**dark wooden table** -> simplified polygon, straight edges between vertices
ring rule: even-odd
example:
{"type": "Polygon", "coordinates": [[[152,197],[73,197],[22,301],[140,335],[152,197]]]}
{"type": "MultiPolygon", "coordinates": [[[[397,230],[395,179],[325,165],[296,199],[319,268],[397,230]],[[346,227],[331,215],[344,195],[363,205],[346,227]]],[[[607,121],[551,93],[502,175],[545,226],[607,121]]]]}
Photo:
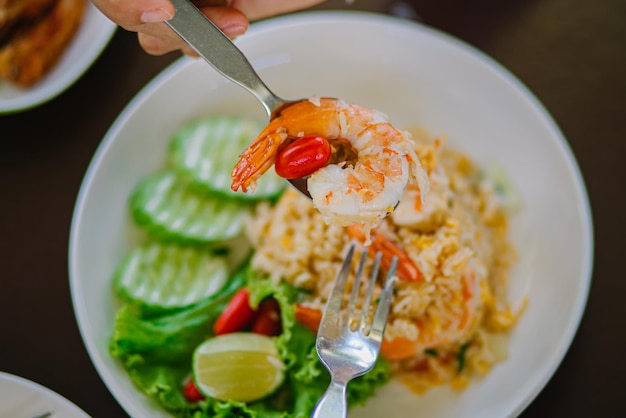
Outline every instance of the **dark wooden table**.
{"type": "MultiPolygon", "coordinates": [[[[626,286],[625,261],[626,210],[626,0],[449,0],[421,1],[410,3],[422,22],[455,35],[490,55],[518,76],[540,99],[561,127],[577,158],[586,182],[594,217],[595,239],[595,264],[592,286],[585,315],[569,352],[550,382],[521,416],[528,417],[603,417],[622,416],[626,376],[626,286]]],[[[174,54],[163,57],[149,57],[139,48],[134,36],[120,29],[95,65],[70,89],[51,102],[26,112],[0,117],[0,299],[0,370],[34,380],[69,398],[93,417],[121,417],[126,415],[100,379],[88,357],[77,328],[70,299],[67,259],[71,216],[80,183],[91,158],[109,126],[131,98],[159,71],[178,57],[174,54]]],[[[351,6],[341,0],[328,2],[319,8],[349,8],[382,12],[408,10],[390,2],[357,0],[351,6]]]]}

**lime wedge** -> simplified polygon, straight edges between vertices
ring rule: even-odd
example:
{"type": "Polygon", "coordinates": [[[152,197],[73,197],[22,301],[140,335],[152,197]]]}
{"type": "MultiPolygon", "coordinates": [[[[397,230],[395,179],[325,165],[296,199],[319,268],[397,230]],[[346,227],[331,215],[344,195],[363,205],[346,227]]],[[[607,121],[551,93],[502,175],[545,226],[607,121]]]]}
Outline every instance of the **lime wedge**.
{"type": "Polygon", "coordinates": [[[281,360],[272,338],[262,335],[251,333],[231,333],[209,339],[196,348],[193,357],[193,375],[197,388],[206,396],[222,400],[248,402],[260,399],[272,393],[283,382],[285,366],[281,360]]]}

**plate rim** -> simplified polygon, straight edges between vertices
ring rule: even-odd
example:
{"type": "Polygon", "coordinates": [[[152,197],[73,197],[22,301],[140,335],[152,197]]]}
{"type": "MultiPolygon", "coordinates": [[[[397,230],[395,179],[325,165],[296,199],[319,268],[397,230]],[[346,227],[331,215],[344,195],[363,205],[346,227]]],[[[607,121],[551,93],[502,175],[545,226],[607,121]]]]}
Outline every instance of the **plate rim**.
{"type": "Polygon", "coordinates": [[[26,390],[32,391],[62,404],[78,417],[90,418],[88,414],[72,401],[55,391],[39,383],[24,377],[14,374],[2,371],[0,371],[0,382],[9,382],[26,390]]]}

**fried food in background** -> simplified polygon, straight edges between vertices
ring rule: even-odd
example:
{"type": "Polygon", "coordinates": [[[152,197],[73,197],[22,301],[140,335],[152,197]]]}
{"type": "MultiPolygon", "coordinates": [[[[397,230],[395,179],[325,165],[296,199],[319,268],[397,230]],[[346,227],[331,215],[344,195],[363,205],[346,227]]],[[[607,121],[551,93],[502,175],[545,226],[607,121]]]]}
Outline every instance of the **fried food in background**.
{"type": "Polygon", "coordinates": [[[83,18],[87,4],[86,0],[0,0],[0,77],[22,87],[30,87],[40,81],[57,62],[72,39],[83,18]]]}
{"type": "Polygon", "coordinates": [[[21,21],[33,20],[48,10],[55,2],[55,0],[0,0],[0,45],[4,40],[5,36],[8,36],[12,28],[21,21]]]}

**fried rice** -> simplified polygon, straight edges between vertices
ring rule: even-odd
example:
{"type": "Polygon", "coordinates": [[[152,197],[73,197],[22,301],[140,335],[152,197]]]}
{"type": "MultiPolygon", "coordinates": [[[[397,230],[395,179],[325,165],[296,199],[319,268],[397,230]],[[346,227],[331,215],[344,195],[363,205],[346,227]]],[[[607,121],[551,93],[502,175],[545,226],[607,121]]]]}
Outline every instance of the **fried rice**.
{"type": "MultiPolygon", "coordinates": [[[[506,336],[519,316],[521,309],[513,310],[506,298],[509,271],[516,258],[515,250],[508,238],[508,212],[500,203],[494,187],[467,155],[448,149],[442,139],[429,140],[422,132],[414,131],[417,154],[430,179],[431,189],[423,205],[415,190],[408,190],[396,209],[376,231],[401,249],[421,272],[421,279],[416,281],[397,280],[381,353],[390,363],[395,376],[415,391],[420,393],[433,386],[448,383],[457,388],[465,387],[473,376],[484,375],[498,362],[506,358],[506,336]]],[[[309,200],[290,190],[285,193],[275,205],[261,205],[247,226],[247,234],[255,249],[251,265],[277,282],[283,281],[307,291],[303,305],[322,311],[351,238],[343,227],[325,224],[309,200]]]]}

